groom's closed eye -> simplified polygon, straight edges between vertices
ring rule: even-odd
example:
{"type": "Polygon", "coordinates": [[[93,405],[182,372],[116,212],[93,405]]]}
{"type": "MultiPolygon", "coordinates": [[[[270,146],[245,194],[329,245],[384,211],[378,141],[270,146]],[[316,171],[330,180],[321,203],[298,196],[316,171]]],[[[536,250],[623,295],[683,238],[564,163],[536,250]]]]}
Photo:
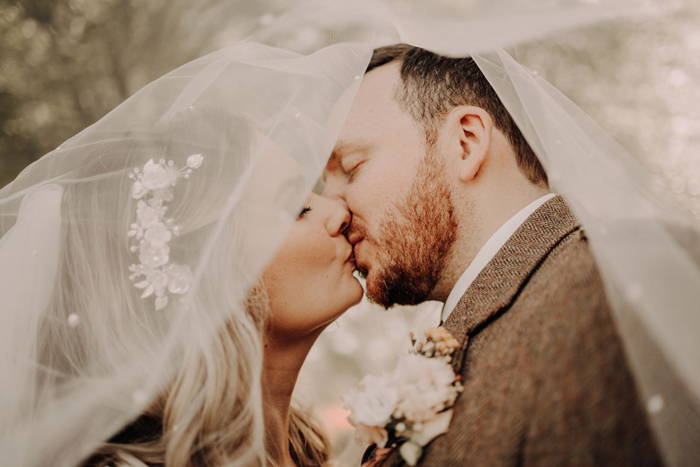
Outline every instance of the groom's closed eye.
{"type": "Polygon", "coordinates": [[[367,161],[365,160],[358,160],[360,161],[349,163],[346,169],[345,165],[343,168],[344,172],[348,175],[348,179],[352,181],[357,174],[362,165],[367,161]]]}
{"type": "Polygon", "coordinates": [[[340,166],[342,170],[349,178],[351,181],[354,178],[358,171],[361,167],[367,161],[366,152],[361,150],[355,150],[350,152],[343,156],[340,156],[340,166]]]}
{"type": "Polygon", "coordinates": [[[368,141],[341,141],[337,143],[333,152],[329,165],[333,165],[337,164],[345,173],[349,173],[354,167],[365,160],[367,152],[371,146],[368,141]]]}

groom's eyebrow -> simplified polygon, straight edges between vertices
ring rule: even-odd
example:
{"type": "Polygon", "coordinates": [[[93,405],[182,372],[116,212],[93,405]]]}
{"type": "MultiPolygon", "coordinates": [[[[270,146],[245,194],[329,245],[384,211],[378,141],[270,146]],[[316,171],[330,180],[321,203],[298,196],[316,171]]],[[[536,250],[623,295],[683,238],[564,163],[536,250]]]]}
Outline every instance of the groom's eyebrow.
{"type": "Polygon", "coordinates": [[[332,172],[337,169],[342,170],[342,161],[344,156],[356,152],[365,152],[369,146],[369,143],[365,141],[352,141],[340,140],[336,143],[327,163],[322,175],[324,182],[326,179],[326,175],[329,171],[332,172]]]}
{"type": "Polygon", "coordinates": [[[339,160],[342,158],[343,153],[347,153],[348,151],[347,152],[348,147],[352,144],[346,141],[338,141],[335,145],[332,153],[331,156],[339,160]]]}
{"type": "Polygon", "coordinates": [[[341,161],[343,156],[349,153],[363,151],[368,147],[368,143],[364,141],[347,141],[339,140],[336,144],[332,153],[331,156],[337,158],[339,162],[341,161]]]}

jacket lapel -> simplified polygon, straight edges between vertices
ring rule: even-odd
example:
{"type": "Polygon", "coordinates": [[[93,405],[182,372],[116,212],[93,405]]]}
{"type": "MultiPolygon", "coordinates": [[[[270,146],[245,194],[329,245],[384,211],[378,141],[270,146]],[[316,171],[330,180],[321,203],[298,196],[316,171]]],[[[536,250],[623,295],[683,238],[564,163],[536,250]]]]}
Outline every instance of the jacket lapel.
{"type": "Polygon", "coordinates": [[[460,342],[460,350],[454,353],[453,364],[456,372],[461,372],[469,338],[507,310],[525,285],[532,274],[557,244],[570,233],[579,229],[579,224],[561,197],[557,196],[546,202],[530,215],[480,273],[459,301],[455,309],[444,323],[444,327],[460,342]]]}

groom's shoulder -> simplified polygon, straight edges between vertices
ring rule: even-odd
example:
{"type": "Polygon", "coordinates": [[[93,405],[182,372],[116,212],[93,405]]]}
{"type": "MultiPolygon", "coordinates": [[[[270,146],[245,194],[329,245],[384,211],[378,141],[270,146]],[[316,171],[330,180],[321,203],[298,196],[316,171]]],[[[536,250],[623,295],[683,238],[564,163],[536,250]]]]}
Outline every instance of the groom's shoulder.
{"type": "Polygon", "coordinates": [[[590,309],[609,308],[602,279],[594,257],[590,249],[585,232],[581,229],[577,229],[569,234],[558,243],[535,270],[523,288],[522,293],[517,302],[534,306],[540,309],[545,308],[561,314],[568,314],[571,309],[590,309]]]}
{"type": "MultiPolygon", "coordinates": [[[[600,299],[604,293],[603,283],[594,257],[592,253],[584,230],[579,228],[573,231],[558,242],[536,270],[534,270],[527,288],[536,288],[553,294],[574,293],[579,292],[588,295],[592,293],[596,299],[600,299]]],[[[566,300],[572,305],[583,305],[579,302],[575,303],[570,300],[566,300]]]]}
{"type": "Polygon", "coordinates": [[[585,338],[592,342],[599,339],[591,338],[594,333],[601,339],[617,341],[611,309],[606,294],[604,284],[584,231],[578,228],[561,240],[533,273],[523,288],[511,311],[521,315],[522,319],[532,322],[532,327],[538,327],[540,331],[551,331],[550,335],[559,336],[563,347],[568,347],[574,352],[578,351],[574,343],[579,340],[574,337],[585,338]]]}

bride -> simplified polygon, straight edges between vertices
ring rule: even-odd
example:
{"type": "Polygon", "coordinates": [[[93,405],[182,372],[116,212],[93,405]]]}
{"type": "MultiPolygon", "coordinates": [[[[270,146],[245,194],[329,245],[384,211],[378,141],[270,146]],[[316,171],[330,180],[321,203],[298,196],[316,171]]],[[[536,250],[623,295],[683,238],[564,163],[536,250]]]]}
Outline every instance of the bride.
{"type": "Polygon", "coordinates": [[[9,465],[242,465],[317,466],[329,463],[330,443],[311,415],[292,403],[292,392],[304,359],[322,330],[363,297],[350,245],[343,235],[351,220],[346,206],[311,193],[342,119],[333,116],[350,103],[355,74],[336,72],[338,59],[361,69],[370,55],[351,46],[337,46],[306,57],[255,44],[243,44],[199,59],[154,82],[95,124],[28,168],[0,193],[3,227],[0,243],[1,325],[0,454],[9,465]],[[340,80],[328,80],[329,70],[340,80]]]}
{"type": "MultiPolygon", "coordinates": [[[[329,442],[308,414],[291,406],[291,396],[299,370],[310,348],[324,328],[363,297],[362,287],[354,276],[352,248],[343,234],[351,219],[348,210],[338,203],[312,193],[241,309],[232,300],[219,326],[202,331],[200,339],[184,342],[183,355],[174,374],[145,406],[143,414],[100,446],[84,465],[222,465],[250,455],[260,414],[265,431],[265,453],[269,465],[325,465],[329,457],[329,442]]],[[[211,232],[211,219],[219,218],[227,186],[236,182],[246,164],[245,155],[256,151],[265,160],[257,166],[266,179],[273,178],[281,167],[293,172],[294,163],[262,135],[257,135],[246,121],[197,109],[177,116],[162,128],[152,130],[161,145],[158,152],[168,159],[166,164],[152,163],[152,146],[134,140],[127,153],[96,158],[78,171],[78,178],[99,178],[94,181],[65,186],[60,215],[73,221],[62,232],[57,284],[45,320],[61,321],[77,315],[82,333],[70,327],[58,328],[40,342],[39,354],[45,366],[73,375],[88,372],[93,356],[112,351],[121,341],[139,336],[147,340],[153,313],[169,313],[165,304],[160,311],[159,297],[174,298],[192,282],[186,265],[176,264],[179,250],[205,247],[211,232]],[[160,178],[174,184],[166,212],[182,228],[176,238],[155,206],[160,178]],[[100,179],[100,174],[118,172],[126,162],[143,168],[132,182],[130,196],[125,191],[127,180],[100,179]],[[136,252],[119,246],[129,243],[129,230],[104,228],[113,218],[120,226],[134,221],[133,231],[145,231],[136,252]],[[181,142],[177,136],[193,126],[208,140],[204,148],[181,142]],[[131,261],[145,280],[139,283],[125,270],[131,261]],[[155,236],[172,237],[165,243],[170,252],[161,251],[155,236]],[[67,350],[57,353],[55,342],[72,341],[67,350]],[[203,154],[188,161],[193,151],[203,154]]],[[[191,298],[194,305],[187,320],[206,321],[210,309],[222,306],[214,295],[224,295],[236,277],[237,262],[250,246],[239,217],[230,214],[222,226],[222,237],[213,247],[212,258],[200,280],[204,283],[191,298]]],[[[259,203],[271,193],[264,188],[271,180],[255,180],[251,195],[259,203]]]]}

